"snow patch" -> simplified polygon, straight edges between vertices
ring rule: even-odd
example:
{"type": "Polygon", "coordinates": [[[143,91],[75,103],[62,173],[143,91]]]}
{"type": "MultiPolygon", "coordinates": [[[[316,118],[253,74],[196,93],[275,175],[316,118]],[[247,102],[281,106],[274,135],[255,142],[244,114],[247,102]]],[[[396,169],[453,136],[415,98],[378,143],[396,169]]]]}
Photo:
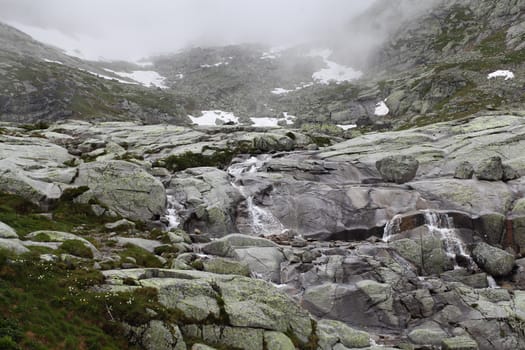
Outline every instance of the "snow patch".
{"type": "Polygon", "coordinates": [[[283,94],[287,94],[287,93],[292,91],[294,90],[289,90],[282,88],[276,88],[270,92],[273,94],[279,95],[283,94]]]}
{"type": "Polygon", "coordinates": [[[263,52],[261,57],[259,58],[263,60],[270,59],[276,59],[280,57],[281,56],[281,52],[287,49],[290,46],[276,46],[278,47],[273,47],[267,52],[263,52]]]}
{"type": "Polygon", "coordinates": [[[377,116],[385,116],[389,113],[389,109],[384,101],[381,101],[376,104],[376,105],[374,113],[377,116]]]}
{"type": "Polygon", "coordinates": [[[328,49],[324,49],[320,50],[313,50],[307,55],[313,57],[319,56],[323,59],[327,68],[321,69],[320,71],[313,73],[312,77],[314,81],[323,84],[328,84],[334,82],[338,84],[342,82],[355,80],[362,76],[362,72],[356,70],[350,67],[344,66],[337,63],[328,59],[332,55],[332,51],[328,49]]]}
{"type": "Polygon", "coordinates": [[[504,77],[506,81],[507,80],[514,79],[515,76],[513,72],[508,70],[498,70],[489,74],[488,73],[487,79],[497,78],[498,77],[504,77]]]}
{"type": "Polygon", "coordinates": [[[258,127],[279,127],[278,123],[280,119],[276,118],[264,117],[254,117],[250,118],[253,123],[253,126],[258,127]]]}
{"type": "Polygon", "coordinates": [[[63,63],[59,61],[47,59],[45,58],[42,60],[48,63],[53,63],[61,65],[63,65],[63,63]]]}
{"type": "Polygon", "coordinates": [[[131,79],[139,83],[144,86],[149,87],[158,87],[164,89],[170,88],[164,84],[166,78],[162,76],[158,73],[154,71],[134,71],[130,73],[124,72],[119,72],[108,69],[104,69],[107,71],[113,73],[122,77],[131,79]]]}
{"type": "Polygon", "coordinates": [[[138,85],[138,83],[134,82],[132,82],[120,79],[115,77],[104,75],[90,71],[89,71],[79,68],[79,70],[80,70],[93,75],[99,78],[102,78],[108,80],[115,80],[121,83],[127,84],[138,85]]]}
{"type": "Polygon", "coordinates": [[[291,90],[282,88],[276,88],[270,92],[273,94],[279,95],[283,94],[287,94],[287,93],[300,90],[314,85],[314,83],[313,82],[307,83],[301,82],[300,85],[291,90]]]}
{"type": "Polygon", "coordinates": [[[294,120],[296,119],[296,116],[290,115],[289,116],[288,112],[284,112],[283,114],[287,125],[291,125],[294,124],[294,120]]]}
{"type": "Polygon", "coordinates": [[[217,62],[219,63],[211,64],[204,64],[199,67],[204,68],[218,67],[223,65],[227,65],[230,63],[228,62],[217,62]]]}
{"type": "Polygon", "coordinates": [[[288,114],[287,112],[283,112],[283,117],[279,118],[265,117],[254,117],[250,118],[253,123],[253,126],[258,127],[280,127],[279,122],[285,122],[286,125],[290,125],[294,124],[294,120],[296,117],[288,114]]]}
{"type": "Polygon", "coordinates": [[[235,117],[233,113],[217,110],[212,110],[210,111],[202,111],[202,116],[198,117],[194,117],[190,115],[187,116],[192,120],[192,122],[201,126],[216,126],[218,120],[219,120],[225,123],[230,122],[234,122],[232,123],[238,124],[238,117],[235,117]]]}
{"type": "Polygon", "coordinates": [[[357,126],[356,124],[338,124],[337,126],[342,129],[346,131],[347,130],[354,128],[358,127],[357,126]]]}

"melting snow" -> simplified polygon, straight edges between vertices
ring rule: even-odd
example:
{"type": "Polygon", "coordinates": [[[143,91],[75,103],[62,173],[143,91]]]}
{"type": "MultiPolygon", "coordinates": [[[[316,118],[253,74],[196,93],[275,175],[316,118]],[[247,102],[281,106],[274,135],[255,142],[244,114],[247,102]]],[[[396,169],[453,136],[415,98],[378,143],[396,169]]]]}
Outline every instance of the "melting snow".
{"type": "Polygon", "coordinates": [[[389,113],[389,109],[385,103],[384,101],[381,101],[376,104],[376,105],[374,113],[377,116],[385,116],[389,113]]]}
{"type": "Polygon", "coordinates": [[[79,68],[79,70],[83,71],[98,77],[101,78],[109,80],[115,80],[121,83],[128,84],[132,84],[137,85],[138,83],[124,80],[114,77],[108,76],[93,72],[89,71],[79,68]]]}
{"type": "Polygon", "coordinates": [[[134,71],[130,73],[122,72],[118,72],[108,69],[104,69],[107,71],[119,75],[119,76],[131,79],[147,87],[158,87],[163,89],[170,88],[164,84],[165,78],[158,73],[154,71],[134,71]]]}
{"type": "Polygon", "coordinates": [[[285,121],[284,122],[288,125],[292,125],[294,122],[295,116],[290,115],[289,116],[287,112],[284,112],[282,118],[260,117],[254,117],[250,118],[253,123],[253,126],[260,127],[280,127],[279,122],[285,121]]]}
{"type": "Polygon", "coordinates": [[[344,130],[348,130],[356,127],[358,125],[354,124],[340,125],[338,124],[337,126],[342,129],[344,130]]]}
{"type": "Polygon", "coordinates": [[[209,65],[211,64],[204,64],[199,67],[204,68],[218,67],[222,65],[227,65],[230,63],[228,62],[219,62],[217,63],[209,65]]]}
{"type": "Polygon", "coordinates": [[[286,121],[286,124],[289,125],[293,124],[295,119],[296,119],[296,116],[290,115],[289,116],[288,112],[284,112],[283,114],[286,121]]]}
{"type": "Polygon", "coordinates": [[[488,73],[487,79],[490,79],[500,77],[504,77],[506,81],[507,80],[512,79],[515,77],[514,73],[508,70],[498,70],[489,74],[488,73]]]}
{"type": "Polygon", "coordinates": [[[273,94],[279,95],[282,94],[287,94],[287,93],[292,91],[294,90],[289,90],[282,88],[276,88],[270,92],[273,94]]]}
{"type": "Polygon", "coordinates": [[[58,64],[60,65],[63,65],[63,63],[59,61],[47,59],[45,58],[43,59],[45,62],[58,64]]]}
{"type": "Polygon", "coordinates": [[[253,123],[253,126],[260,127],[279,127],[278,123],[280,119],[276,118],[265,117],[261,117],[255,118],[254,117],[250,118],[253,123]]]}
{"type": "Polygon", "coordinates": [[[339,83],[346,81],[356,80],[362,76],[362,72],[353,69],[353,68],[341,65],[335,62],[328,59],[332,53],[332,51],[328,49],[322,50],[315,50],[310,52],[309,55],[314,57],[317,56],[322,57],[327,67],[317,72],[313,73],[312,77],[314,81],[323,84],[328,84],[332,82],[339,83]]]}
{"type": "Polygon", "coordinates": [[[236,124],[238,123],[238,117],[235,117],[233,113],[217,110],[213,110],[211,111],[202,111],[202,116],[198,117],[194,117],[190,115],[188,116],[192,121],[192,122],[201,126],[217,126],[216,120],[220,120],[225,123],[228,122],[232,122],[236,124]]]}

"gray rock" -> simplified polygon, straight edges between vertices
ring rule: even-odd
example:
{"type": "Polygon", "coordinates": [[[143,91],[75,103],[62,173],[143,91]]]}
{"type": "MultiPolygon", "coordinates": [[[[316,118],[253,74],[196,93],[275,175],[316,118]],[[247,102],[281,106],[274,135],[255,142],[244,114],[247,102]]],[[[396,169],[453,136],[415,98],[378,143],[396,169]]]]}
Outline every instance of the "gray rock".
{"type": "Polygon", "coordinates": [[[284,255],[278,248],[272,247],[252,247],[248,248],[243,248],[235,249],[234,257],[240,261],[248,265],[251,272],[263,279],[271,281],[275,283],[280,283],[280,266],[284,259],[284,255]]]}
{"type": "Polygon", "coordinates": [[[463,161],[465,162],[462,162],[457,166],[454,174],[454,178],[461,179],[470,179],[473,177],[474,173],[474,169],[473,165],[469,162],[467,161],[463,161]]]}
{"type": "Polygon", "coordinates": [[[471,338],[467,336],[461,336],[457,337],[449,338],[443,340],[441,344],[443,350],[478,350],[478,346],[476,342],[471,338]]]}
{"type": "Polygon", "coordinates": [[[433,328],[420,328],[412,330],[408,335],[408,337],[413,343],[421,345],[440,345],[443,339],[447,337],[447,334],[440,328],[435,327],[433,328]]]}
{"type": "Polygon", "coordinates": [[[202,247],[202,251],[208,254],[225,257],[235,257],[235,248],[261,247],[276,247],[277,245],[273,242],[269,240],[263,238],[253,237],[247,235],[237,234],[231,234],[206,244],[202,247]]]}
{"type": "Polygon", "coordinates": [[[475,262],[485,271],[491,275],[496,277],[508,275],[512,271],[515,260],[514,256],[505,251],[495,247],[491,246],[483,242],[479,242],[472,252],[472,256],[475,262]]]}
{"type": "Polygon", "coordinates": [[[132,327],[128,326],[128,336],[130,339],[131,343],[139,344],[146,350],[186,350],[186,345],[183,339],[182,334],[177,326],[168,325],[158,320],[153,320],[146,324],[138,327],[132,327]]]}
{"type": "Polygon", "coordinates": [[[356,330],[339,321],[322,319],[317,324],[317,328],[319,339],[319,346],[321,350],[330,350],[338,343],[339,343],[348,348],[364,348],[370,346],[370,335],[363,331],[356,330]]]}
{"type": "Polygon", "coordinates": [[[242,262],[216,257],[209,259],[204,259],[202,263],[203,265],[203,271],[220,274],[224,274],[237,275],[249,277],[250,275],[250,267],[244,262],[242,262]]]}
{"type": "Polygon", "coordinates": [[[25,247],[19,239],[11,238],[7,239],[3,238],[0,238],[0,249],[3,249],[18,255],[21,254],[29,252],[29,249],[25,247]]]}
{"type": "Polygon", "coordinates": [[[503,166],[501,158],[499,156],[495,156],[484,160],[477,166],[476,171],[476,175],[479,180],[498,181],[503,180],[503,166]]]}
{"type": "Polygon", "coordinates": [[[200,167],[184,170],[186,171],[176,173],[171,179],[169,183],[168,190],[183,209],[177,212],[182,218],[184,226],[191,232],[196,228],[215,237],[221,237],[230,232],[235,232],[234,218],[236,214],[236,209],[237,203],[241,201],[242,197],[237,189],[232,186],[230,176],[224,171],[210,167],[200,167]]]}
{"type": "Polygon", "coordinates": [[[124,246],[127,244],[131,244],[137,246],[150,252],[150,253],[154,253],[155,249],[156,248],[161,246],[165,244],[159,241],[140,238],[117,237],[114,238],[119,246],[124,246]]]}
{"type": "Polygon", "coordinates": [[[105,224],[105,227],[110,230],[123,230],[132,229],[136,226],[133,222],[126,219],[122,219],[114,222],[105,224]]]}
{"type": "Polygon", "coordinates": [[[419,163],[414,157],[410,156],[390,156],[379,160],[376,163],[376,167],[379,172],[384,180],[388,182],[394,182],[400,184],[411,181],[416,175],[419,163]]]}
{"type": "Polygon", "coordinates": [[[294,345],[290,339],[284,334],[280,332],[266,331],[264,334],[264,341],[268,349],[277,350],[294,350],[296,349],[294,345]]]}
{"type": "Polygon", "coordinates": [[[0,222],[0,238],[18,238],[18,236],[15,230],[9,226],[2,222],[0,222]]]}
{"type": "Polygon", "coordinates": [[[216,348],[211,347],[207,345],[197,343],[192,345],[191,350],[216,350],[216,348]]]}
{"type": "Polygon", "coordinates": [[[508,181],[520,178],[520,175],[514,168],[507,164],[504,164],[503,167],[503,175],[502,180],[504,181],[508,181]]]}
{"type": "Polygon", "coordinates": [[[224,308],[229,317],[231,325],[237,327],[249,327],[260,328],[282,332],[292,331],[294,335],[303,343],[307,343],[312,331],[312,325],[308,312],[293,302],[285,293],[274,288],[268,283],[261,280],[257,280],[241,277],[236,277],[229,280],[218,281],[217,284],[221,292],[222,298],[224,302],[224,308]]]}
{"type": "Polygon", "coordinates": [[[95,198],[110,209],[127,218],[145,221],[164,214],[166,203],[166,196],[164,188],[161,182],[152,176],[142,168],[134,164],[124,161],[104,161],[100,162],[83,163],[79,168],[75,184],[79,186],[87,186],[91,189],[78,198],[87,202],[90,198],[95,198]]]}

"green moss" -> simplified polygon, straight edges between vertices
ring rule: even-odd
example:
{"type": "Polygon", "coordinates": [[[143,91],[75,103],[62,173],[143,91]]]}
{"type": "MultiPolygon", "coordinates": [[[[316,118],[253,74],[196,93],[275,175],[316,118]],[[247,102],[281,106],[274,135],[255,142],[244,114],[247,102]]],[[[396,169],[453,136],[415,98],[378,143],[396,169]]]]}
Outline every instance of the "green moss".
{"type": "Polygon", "coordinates": [[[329,138],[328,137],[320,136],[310,136],[311,139],[313,143],[320,147],[324,147],[332,144],[329,138]]]}
{"type": "Polygon", "coordinates": [[[59,250],[65,253],[84,258],[93,259],[93,253],[91,249],[85,245],[82,241],[78,240],[66,240],[60,245],[59,250]]]}
{"type": "MultiPolygon", "coordinates": [[[[238,147],[231,149],[221,149],[204,146],[201,153],[195,153],[190,151],[177,155],[172,155],[162,160],[163,166],[172,171],[181,171],[189,168],[209,166],[209,167],[226,168],[235,156],[242,153],[255,153],[253,148],[250,146],[245,146],[239,145],[238,147]],[[210,154],[203,154],[207,151],[214,151],[210,154]]],[[[156,162],[155,166],[162,165],[156,162]]]]}
{"type": "Polygon", "coordinates": [[[43,121],[39,121],[33,124],[26,124],[21,126],[21,128],[22,128],[29,131],[36,130],[40,130],[47,129],[49,128],[49,124],[47,122],[43,121]]]}
{"type": "Polygon", "coordinates": [[[125,250],[120,253],[121,258],[124,259],[128,257],[135,259],[136,263],[141,266],[148,267],[162,267],[162,264],[156,256],[148,251],[142,248],[129,243],[124,246],[125,250]]]}
{"type": "Polygon", "coordinates": [[[62,201],[72,201],[77,197],[89,190],[89,186],[79,186],[81,187],[68,188],[63,191],[61,196],[60,199],[62,201]]]}
{"type": "Polygon", "coordinates": [[[104,230],[104,224],[115,219],[102,216],[96,216],[91,209],[89,204],[74,203],[70,201],[85,189],[77,188],[66,192],[51,208],[52,220],[49,217],[42,215],[43,210],[34,204],[17,195],[5,193],[0,193],[0,220],[14,229],[22,237],[26,234],[34,231],[43,230],[52,230],[69,232],[76,228],[82,227],[83,231],[104,230]]]}

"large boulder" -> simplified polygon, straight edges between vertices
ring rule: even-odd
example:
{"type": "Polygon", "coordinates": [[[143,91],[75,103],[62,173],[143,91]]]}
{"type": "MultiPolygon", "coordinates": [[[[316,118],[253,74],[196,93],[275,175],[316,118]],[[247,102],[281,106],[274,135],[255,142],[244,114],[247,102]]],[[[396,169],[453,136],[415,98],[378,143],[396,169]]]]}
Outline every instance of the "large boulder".
{"type": "Polygon", "coordinates": [[[498,181],[502,180],[504,172],[501,158],[499,156],[494,156],[484,160],[480,163],[476,169],[476,175],[479,180],[498,181]]]}
{"type": "Polygon", "coordinates": [[[124,217],[132,219],[145,221],[158,217],[164,213],[166,205],[166,195],[164,187],[160,181],[156,179],[139,166],[129,162],[123,161],[103,161],[99,162],[83,163],[78,170],[78,176],[75,181],[75,185],[80,186],[88,186],[90,190],[80,196],[80,200],[88,201],[94,199],[124,217]]]}
{"type": "Polygon", "coordinates": [[[242,197],[238,190],[231,184],[231,180],[227,172],[211,167],[199,167],[185,170],[174,175],[169,182],[168,187],[168,192],[178,204],[180,208],[177,212],[182,219],[185,226],[190,231],[196,228],[217,237],[223,236],[228,233],[234,231],[234,221],[237,203],[241,201],[242,197]]]}
{"type": "Polygon", "coordinates": [[[18,238],[18,236],[15,230],[9,226],[2,222],[0,222],[0,238],[18,238]]]}
{"type": "Polygon", "coordinates": [[[473,177],[474,173],[474,168],[470,162],[466,161],[462,162],[457,166],[454,174],[454,178],[461,179],[470,179],[473,177]]]}
{"type": "Polygon", "coordinates": [[[472,256],[475,262],[485,271],[491,275],[496,277],[508,275],[513,270],[515,259],[512,254],[483,242],[479,242],[472,252],[472,256]]]}
{"type": "Polygon", "coordinates": [[[400,155],[394,156],[389,156],[385,158],[381,159],[376,162],[376,167],[379,172],[384,180],[388,182],[394,182],[400,184],[411,181],[416,175],[419,163],[414,157],[410,156],[400,155]]]}

